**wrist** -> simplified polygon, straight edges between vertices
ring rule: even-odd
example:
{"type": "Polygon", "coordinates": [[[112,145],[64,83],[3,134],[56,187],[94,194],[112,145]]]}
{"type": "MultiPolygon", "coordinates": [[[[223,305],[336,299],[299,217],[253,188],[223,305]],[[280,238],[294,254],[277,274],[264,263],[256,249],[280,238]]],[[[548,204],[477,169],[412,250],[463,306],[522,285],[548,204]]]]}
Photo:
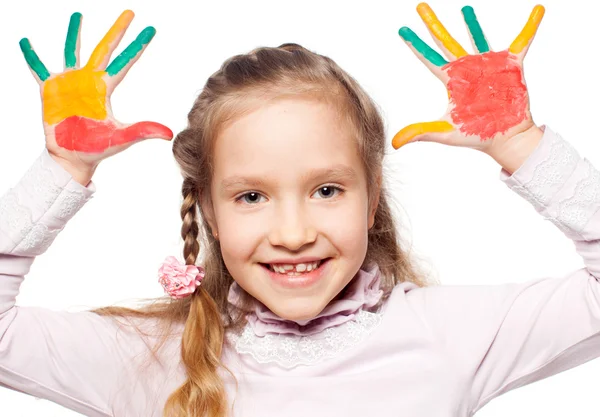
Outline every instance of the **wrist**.
{"type": "Polygon", "coordinates": [[[533,125],[524,131],[504,140],[496,146],[493,146],[488,153],[492,158],[502,166],[502,168],[512,175],[524,163],[537,147],[543,136],[544,132],[537,125],[533,125]]]}
{"type": "Polygon", "coordinates": [[[85,187],[87,187],[91,180],[97,166],[77,165],[61,157],[49,152],[49,155],[66,171],[70,174],[74,181],[78,182],[85,187]]]}

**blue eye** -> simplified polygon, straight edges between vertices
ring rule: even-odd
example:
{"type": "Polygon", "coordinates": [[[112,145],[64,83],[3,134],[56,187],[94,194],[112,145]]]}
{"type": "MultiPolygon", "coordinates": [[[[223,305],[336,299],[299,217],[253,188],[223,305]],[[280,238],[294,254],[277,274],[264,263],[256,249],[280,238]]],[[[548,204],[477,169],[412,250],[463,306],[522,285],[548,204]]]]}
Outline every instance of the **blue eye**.
{"type": "Polygon", "coordinates": [[[339,187],[331,185],[327,185],[318,189],[315,193],[315,194],[319,194],[323,199],[329,199],[337,195],[336,192],[341,194],[344,190],[339,187]]]}
{"type": "Polygon", "coordinates": [[[260,198],[263,197],[263,196],[256,192],[248,192],[236,198],[236,202],[238,202],[243,199],[243,202],[251,205],[256,204],[260,202],[260,198]]]}

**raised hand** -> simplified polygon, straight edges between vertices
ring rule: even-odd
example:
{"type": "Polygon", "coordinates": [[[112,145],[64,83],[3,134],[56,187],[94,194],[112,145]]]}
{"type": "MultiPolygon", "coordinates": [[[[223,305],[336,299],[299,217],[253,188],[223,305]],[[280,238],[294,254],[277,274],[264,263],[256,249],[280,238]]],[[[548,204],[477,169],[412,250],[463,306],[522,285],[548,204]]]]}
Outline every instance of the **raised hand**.
{"type": "Polygon", "coordinates": [[[102,160],[127,148],[137,141],[150,138],[172,139],[173,133],[168,127],[154,122],[142,122],[128,125],[119,122],[113,117],[110,104],[110,96],[132,65],[137,61],[156,32],[153,27],[146,27],[131,44],[108,65],[111,56],[134,17],[133,11],[126,10],[119,17],[94,50],[85,66],[79,67],[79,52],[82,15],[76,12],[71,16],[64,51],[65,72],[52,75],[40,60],[27,38],[20,40],[20,47],[29,66],[40,86],[43,106],[43,120],[47,148],[50,153],[73,164],[95,166],[102,160]]]}
{"type": "Polygon", "coordinates": [[[416,9],[431,33],[436,43],[448,59],[444,58],[424,42],[408,27],[401,27],[399,34],[416,55],[447,87],[449,102],[446,114],[437,121],[411,124],[400,130],[393,138],[392,145],[397,149],[412,141],[430,141],[456,146],[463,146],[485,151],[494,146],[494,142],[504,141],[534,126],[529,109],[529,99],[522,68],[522,63],[544,14],[544,8],[540,5],[535,6],[524,28],[508,48],[499,52],[492,52],[471,6],[461,9],[474,46],[478,53],[471,55],[451,36],[427,4],[422,2],[416,9]]]}

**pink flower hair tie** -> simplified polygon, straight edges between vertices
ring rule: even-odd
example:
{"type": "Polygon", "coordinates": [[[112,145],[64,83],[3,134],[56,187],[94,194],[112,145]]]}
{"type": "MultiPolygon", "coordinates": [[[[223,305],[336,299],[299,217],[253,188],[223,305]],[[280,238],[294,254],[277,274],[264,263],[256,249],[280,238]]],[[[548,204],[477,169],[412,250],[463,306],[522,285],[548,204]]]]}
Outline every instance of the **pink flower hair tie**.
{"type": "Polygon", "coordinates": [[[187,265],[180,262],[173,256],[168,256],[161,265],[158,271],[158,280],[168,295],[174,299],[181,299],[193,294],[196,288],[200,285],[205,273],[204,268],[193,265],[187,265]]]}

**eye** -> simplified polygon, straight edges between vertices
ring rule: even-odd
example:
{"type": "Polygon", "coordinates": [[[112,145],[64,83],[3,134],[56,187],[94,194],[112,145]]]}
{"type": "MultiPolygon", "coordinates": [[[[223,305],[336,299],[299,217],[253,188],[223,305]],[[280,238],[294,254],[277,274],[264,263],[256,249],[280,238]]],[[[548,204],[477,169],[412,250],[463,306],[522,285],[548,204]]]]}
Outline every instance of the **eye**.
{"type": "Polygon", "coordinates": [[[237,202],[242,202],[251,205],[258,204],[256,203],[260,202],[260,198],[264,196],[256,192],[248,192],[246,193],[241,195],[234,200],[237,202]]]}
{"type": "Polygon", "coordinates": [[[320,198],[325,199],[330,199],[338,194],[342,193],[344,190],[340,187],[331,185],[327,185],[320,188],[316,191],[314,195],[320,195],[319,199],[320,198]]]}

